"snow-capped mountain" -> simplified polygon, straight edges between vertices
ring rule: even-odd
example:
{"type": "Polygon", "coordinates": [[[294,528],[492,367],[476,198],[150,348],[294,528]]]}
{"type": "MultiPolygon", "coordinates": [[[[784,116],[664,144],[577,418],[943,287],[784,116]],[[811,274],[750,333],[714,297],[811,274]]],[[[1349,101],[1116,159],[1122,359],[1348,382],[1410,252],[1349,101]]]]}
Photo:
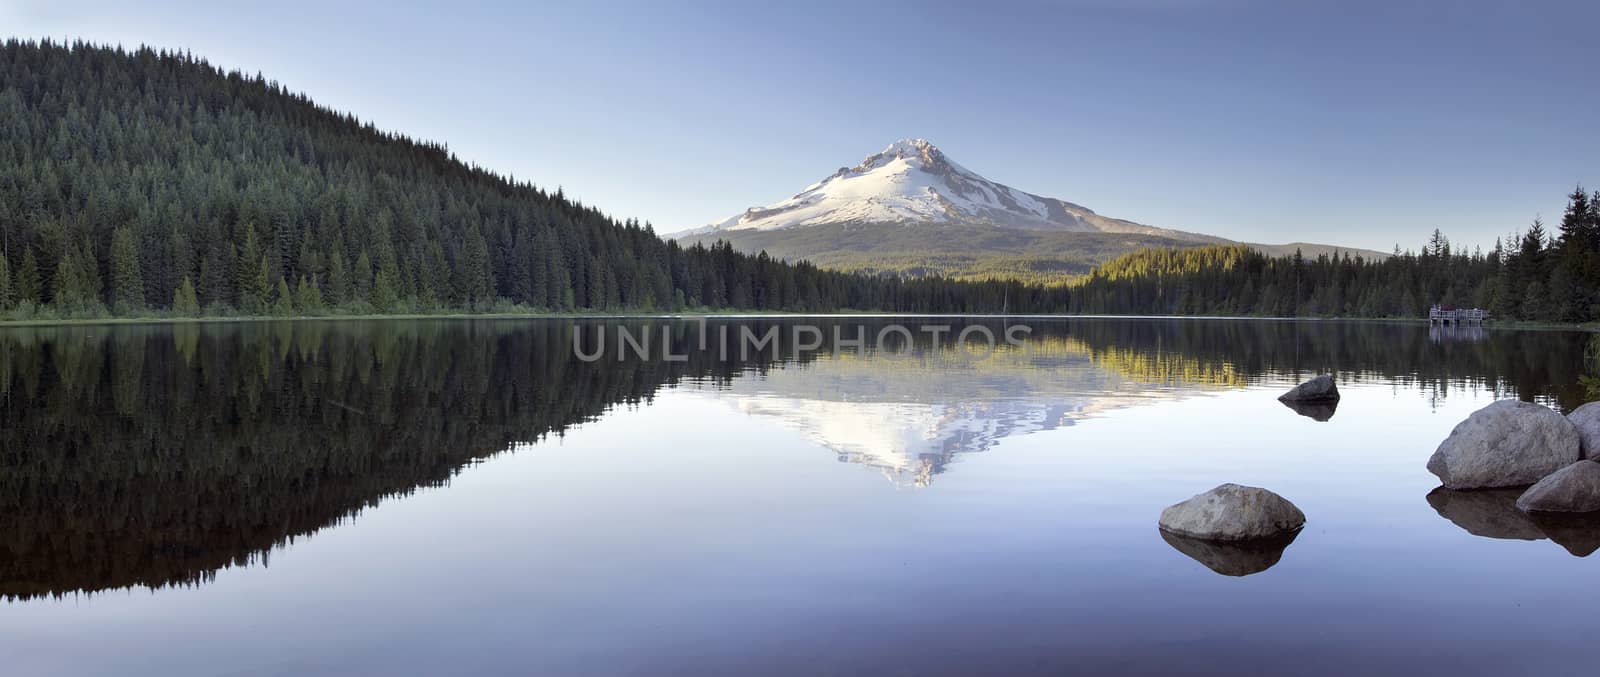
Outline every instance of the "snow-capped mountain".
{"type": "Polygon", "coordinates": [[[925,223],[966,224],[1028,230],[1144,234],[1198,242],[1221,241],[1214,237],[1154,227],[1099,215],[1084,206],[1058,199],[1039,196],[991,181],[951,160],[941,150],[925,139],[905,139],[894,143],[853,167],[844,167],[788,199],[763,207],[755,207],[721,222],[687,233],[692,235],[724,231],[758,231],[841,223],[925,223]]]}
{"type": "Polygon", "coordinates": [[[958,279],[988,279],[1001,274],[1027,279],[1084,274],[1109,259],[1143,248],[1187,247],[1214,244],[1245,244],[1272,257],[1301,252],[1306,256],[1351,254],[1377,260],[1389,255],[1376,251],[1316,243],[1264,244],[1241,243],[1215,236],[1153,226],[1107,217],[1075,203],[1030,193],[992,181],[958,164],[926,139],[909,139],[896,142],[852,167],[844,167],[789,198],[764,207],[751,208],[726,220],[673,235],[687,245],[723,242],[746,253],[764,252],[783,261],[807,260],[822,267],[869,274],[942,275],[958,279]]]}

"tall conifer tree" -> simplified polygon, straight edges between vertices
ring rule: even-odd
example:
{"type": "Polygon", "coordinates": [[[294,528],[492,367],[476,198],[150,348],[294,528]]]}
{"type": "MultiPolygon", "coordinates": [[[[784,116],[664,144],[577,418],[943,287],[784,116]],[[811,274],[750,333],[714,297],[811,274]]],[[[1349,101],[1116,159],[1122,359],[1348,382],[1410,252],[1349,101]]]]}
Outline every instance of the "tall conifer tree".
{"type": "Polygon", "coordinates": [[[114,231],[111,254],[111,284],[113,299],[113,309],[120,313],[135,311],[144,307],[144,282],[139,259],[139,247],[133,230],[127,226],[121,226],[114,231]]]}

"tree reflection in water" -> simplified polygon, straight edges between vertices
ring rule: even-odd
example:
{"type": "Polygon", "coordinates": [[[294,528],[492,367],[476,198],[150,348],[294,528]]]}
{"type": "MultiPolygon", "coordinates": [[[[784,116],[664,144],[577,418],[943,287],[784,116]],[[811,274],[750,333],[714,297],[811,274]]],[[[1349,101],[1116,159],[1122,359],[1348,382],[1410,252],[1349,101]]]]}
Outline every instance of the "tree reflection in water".
{"type": "MultiPolygon", "coordinates": [[[[616,406],[643,402],[685,379],[714,385],[788,366],[788,333],[783,333],[778,351],[724,362],[713,350],[700,350],[696,322],[628,321],[659,337],[664,324],[682,361],[628,359],[585,362],[573,357],[571,334],[597,330],[596,321],[431,321],[242,323],[205,325],[27,328],[0,331],[0,597],[25,598],[139,586],[154,588],[207,582],[221,569],[264,561],[273,549],[341,522],[387,498],[446,483],[465,466],[525,442],[535,442],[597,417],[616,406]]],[[[1586,399],[1570,368],[1583,359],[1586,338],[1558,332],[1491,332],[1484,341],[1436,344],[1422,326],[1393,324],[1148,320],[1031,320],[1030,360],[1080,359],[1105,372],[1148,384],[1198,383],[1228,388],[1331,371],[1345,380],[1382,379],[1445,397],[1453,387],[1481,387],[1570,409],[1586,399]]],[[[878,326],[889,321],[844,319],[823,321],[824,346],[799,360],[829,359],[833,324],[878,326]]],[[[934,339],[919,334],[912,350],[930,350],[934,339]]],[[[803,320],[740,320],[764,326],[803,320]]],[[[954,331],[938,339],[948,349],[954,331]]]]}

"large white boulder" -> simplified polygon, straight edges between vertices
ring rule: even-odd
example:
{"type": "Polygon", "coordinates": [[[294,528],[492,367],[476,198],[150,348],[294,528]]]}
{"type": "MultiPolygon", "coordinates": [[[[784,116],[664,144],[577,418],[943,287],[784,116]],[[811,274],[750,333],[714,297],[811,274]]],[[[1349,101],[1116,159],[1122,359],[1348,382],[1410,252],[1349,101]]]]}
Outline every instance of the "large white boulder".
{"type": "Polygon", "coordinates": [[[1493,403],[1475,412],[1454,428],[1428,461],[1427,469],[1440,478],[1445,486],[1452,489],[1462,489],[1527,486],[1580,459],[1578,431],[1567,418],[1544,406],[1515,400],[1501,400],[1493,403]]]}
{"type": "Polygon", "coordinates": [[[1305,522],[1304,514],[1288,500],[1266,489],[1229,483],[1221,485],[1209,491],[1164,509],[1159,520],[1159,528],[1178,535],[1207,540],[1230,541],[1282,537],[1301,528],[1305,522]]]}

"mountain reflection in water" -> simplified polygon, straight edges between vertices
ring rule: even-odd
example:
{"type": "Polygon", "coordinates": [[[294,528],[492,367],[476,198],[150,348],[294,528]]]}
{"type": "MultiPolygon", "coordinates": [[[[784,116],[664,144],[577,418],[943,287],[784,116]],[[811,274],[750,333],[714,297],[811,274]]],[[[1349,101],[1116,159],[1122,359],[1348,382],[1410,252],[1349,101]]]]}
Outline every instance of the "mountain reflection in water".
{"type": "MultiPolygon", "coordinates": [[[[1585,346],[1549,333],[1515,332],[1472,342],[1435,344],[1423,326],[1385,324],[1086,319],[1031,321],[1027,347],[973,359],[951,350],[953,338],[915,337],[911,357],[892,359],[850,347],[835,358],[831,344],[793,360],[784,334],[777,352],[727,362],[698,347],[696,322],[626,321],[645,331],[667,323],[680,361],[628,359],[586,362],[573,357],[572,336],[607,324],[596,320],[320,322],[0,329],[0,597],[27,598],[122,588],[201,584],[224,568],[264,561],[273,549],[347,520],[387,498],[445,484],[463,468],[521,443],[534,443],[685,382],[832,450],[840,459],[880,469],[901,484],[925,485],[962,453],[987,450],[1005,437],[1071,425],[1109,409],[1260,383],[1285,385],[1312,373],[1336,373],[1344,381],[1383,378],[1442,397],[1465,385],[1572,408],[1587,397],[1570,375],[1585,346]]],[[[891,320],[834,318],[820,324],[878,326],[891,320]]],[[[767,326],[801,320],[712,320],[767,326]]]]}

